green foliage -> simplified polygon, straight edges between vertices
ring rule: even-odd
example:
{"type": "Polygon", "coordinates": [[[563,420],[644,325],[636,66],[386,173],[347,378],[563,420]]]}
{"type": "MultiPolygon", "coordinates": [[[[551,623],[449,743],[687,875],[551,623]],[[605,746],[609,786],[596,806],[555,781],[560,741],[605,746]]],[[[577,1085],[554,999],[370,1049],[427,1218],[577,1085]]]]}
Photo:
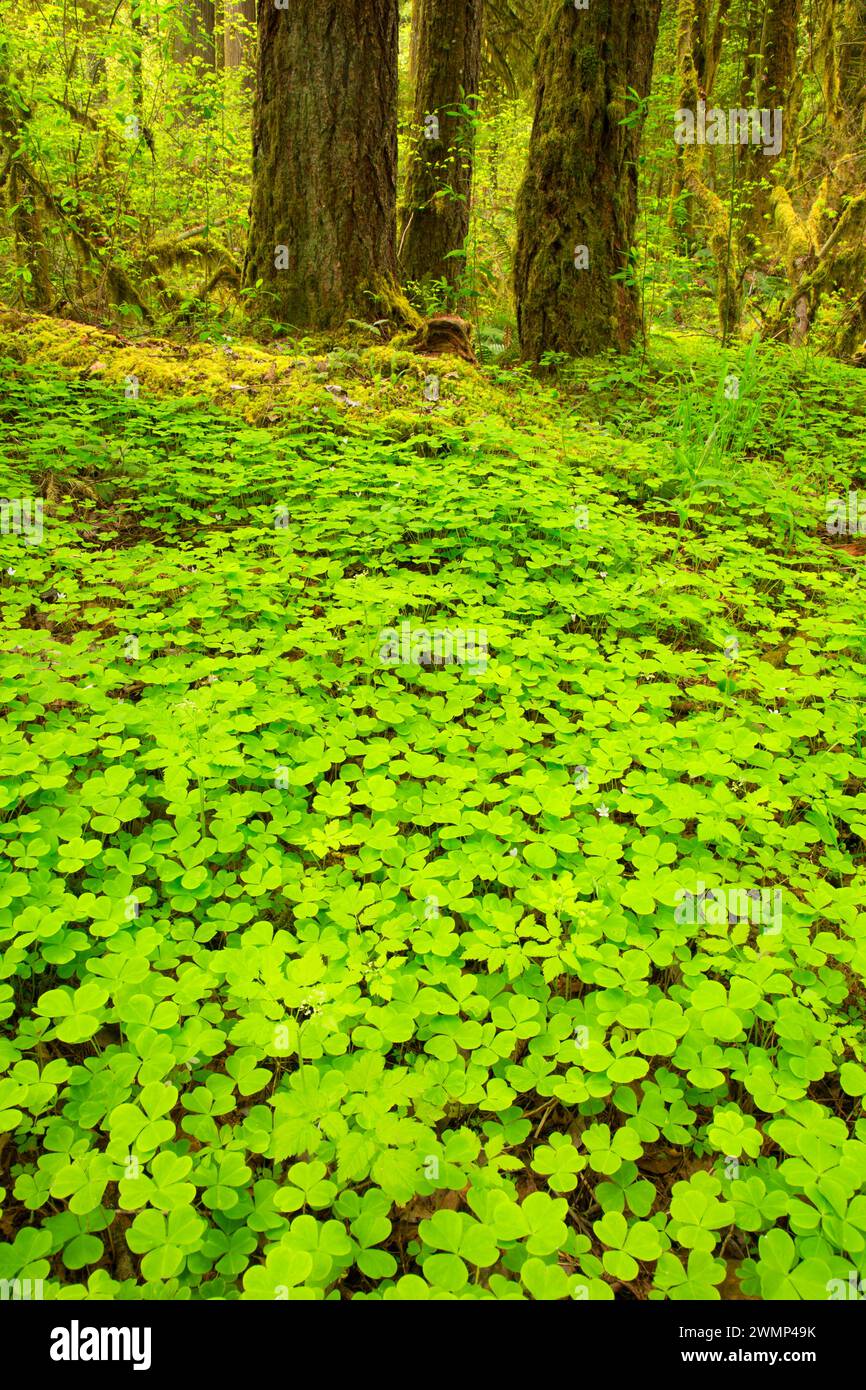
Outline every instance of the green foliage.
{"type": "Polygon", "coordinates": [[[64,485],[46,499],[43,544],[2,535],[3,701],[0,1100],[9,1186],[0,1276],[44,1278],[47,1298],[494,1299],[717,1298],[727,1275],[760,1298],[826,1299],[831,1282],[866,1273],[863,1005],[864,599],[855,556],[823,542],[823,491],[857,455],[866,434],[858,375],[779,353],[724,357],[659,340],[646,358],[559,368],[549,385],[447,382],[440,406],[399,429],[337,408],[266,429],[205,406],[8,362],[3,365],[3,495],[33,497],[47,470],[64,485]],[[486,630],[487,663],[382,664],[382,631],[401,625],[486,630]],[[680,910],[696,887],[781,890],[781,930],[743,913],[680,910]],[[742,388],[734,401],[717,388],[733,370],[742,388]],[[462,425],[448,392],[468,398],[462,425]],[[698,486],[739,475],[742,488],[698,486]]]}

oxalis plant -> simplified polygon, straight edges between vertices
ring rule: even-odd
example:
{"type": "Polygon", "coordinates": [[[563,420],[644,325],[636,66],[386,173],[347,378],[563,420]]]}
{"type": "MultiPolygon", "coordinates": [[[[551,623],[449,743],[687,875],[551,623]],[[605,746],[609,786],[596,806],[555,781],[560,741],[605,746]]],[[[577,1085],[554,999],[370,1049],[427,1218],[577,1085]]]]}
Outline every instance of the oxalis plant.
{"type": "Polygon", "coordinates": [[[365,406],[255,425],[230,412],[4,361],[2,495],[34,497],[48,457],[61,459],[40,545],[9,529],[0,537],[3,665],[0,1115],[5,1181],[0,1279],[41,1280],[45,1299],[676,1300],[841,1298],[866,1274],[866,1070],[863,1057],[864,599],[852,554],[824,542],[820,485],[831,440],[842,461],[863,455],[863,385],[855,371],[761,379],[755,353],[724,364],[762,400],[746,431],[722,394],[713,470],[742,469],[748,489],[697,488],[688,458],[706,423],[683,405],[686,377],[712,400],[720,381],[717,355],[661,339],[613,379],[599,360],[579,396],[565,377],[506,388],[442,381],[441,406],[423,432],[400,423],[418,374],[390,382],[397,418],[365,406]],[[486,660],[471,665],[444,647],[423,660],[381,660],[382,630],[486,633],[486,660]],[[804,442],[797,412],[813,390],[816,433],[804,442]],[[129,466],[112,473],[112,444],[129,466]],[[784,500],[796,524],[776,524],[784,500]]]}

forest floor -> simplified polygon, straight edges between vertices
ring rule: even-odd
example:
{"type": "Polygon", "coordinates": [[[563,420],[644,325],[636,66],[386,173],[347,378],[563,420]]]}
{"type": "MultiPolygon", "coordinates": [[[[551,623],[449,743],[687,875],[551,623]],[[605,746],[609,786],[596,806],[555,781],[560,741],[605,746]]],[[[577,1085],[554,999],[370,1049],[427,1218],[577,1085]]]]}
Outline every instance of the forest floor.
{"type": "Polygon", "coordinates": [[[550,377],[355,344],[308,355],[241,344],[131,343],[96,330],[6,314],[0,322],[0,493],[44,502],[39,536],[4,524],[0,577],[3,665],[1,984],[0,1172],[5,1183],[0,1278],[27,1275],[85,1292],[205,1297],[518,1297],[818,1297],[866,1259],[864,1009],[866,609],[864,538],[826,531],[826,498],[866,487],[866,374],[814,356],[658,334],[634,357],[577,364],[550,377]]]}

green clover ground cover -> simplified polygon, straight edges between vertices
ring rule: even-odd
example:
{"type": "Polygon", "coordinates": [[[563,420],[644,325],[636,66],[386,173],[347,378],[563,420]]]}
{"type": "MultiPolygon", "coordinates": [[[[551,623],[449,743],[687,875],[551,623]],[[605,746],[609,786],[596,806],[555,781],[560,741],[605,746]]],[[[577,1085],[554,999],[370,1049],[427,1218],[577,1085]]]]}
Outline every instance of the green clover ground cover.
{"type": "Polygon", "coordinates": [[[751,449],[783,456],[795,473],[821,475],[832,418],[852,458],[866,437],[856,372],[812,398],[823,432],[808,446],[781,410],[755,412],[749,396],[718,409],[731,448],[709,473],[694,404],[676,404],[671,444],[640,399],[614,429],[593,427],[566,393],[525,386],[468,428],[432,411],[407,438],[348,417],[264,430],[186,400],[119,399],[118,390],[7,362],[3,370],[3,492],[30,497],[50,466],[66,471],[66,493],[46,506],[43,544],[2,536],[3,671],[0,1110],[1,1278],[43,1278],[46,1298],[395,1299],[826,1298],[866,1273],[864,995],[866,610],[858,555],[822,537],[823,508],[751,449]],[[402,624],[486,632],[487,664],[383,665],[380,632],[402,624]],[[716,889],[781,902],[781,918],[719,908],[716,889]]]}

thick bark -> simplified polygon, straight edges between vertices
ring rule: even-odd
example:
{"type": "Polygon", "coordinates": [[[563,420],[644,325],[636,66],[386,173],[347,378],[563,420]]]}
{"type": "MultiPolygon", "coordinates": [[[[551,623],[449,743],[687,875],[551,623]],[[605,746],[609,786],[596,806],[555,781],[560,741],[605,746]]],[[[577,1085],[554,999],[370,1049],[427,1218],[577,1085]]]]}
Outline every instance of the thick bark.
{"type": "Polygon", "coordinates": [[[469,228],[475,100],[480,72],[482,0],[419,0],[415,17],[417,37],[413,38],[415,75],[413,142],[408,162],[404,205],[401,211],[400,264],[405,280],[419,282],[432,277],[455,285],[463,269],[461,258],[451,253],[462,251],[469,228]]]}
{"type": "Polygon", "coordinates": [[[548,349],[582,356],[612,347],[625,349],[641,330],[638,287],[632,282],[630,261],[637,211],[637,167],[642,121],[623,119],[636,115],[627,95],[633,88],[641,99],[649,93],[661,0],[591,0],[586,10],[553,3],[539,44],[535,110],[526,174],[517,198],[517,240],[515,268],[518,331],[523,355],[537,362],[548,349]]]}
{"type": "Polygon", "coordinates": [[[312,330],[334,327],[350,317],[367,318],[372,307],[368,290],[389,297],[396,278],[396,145],[398,0],[293,0],[287,10],[260,3],[258,18],[258,56],[253,138],[253,184],[244,279],[249,288],[262,282],[268,316],[297,327],[312,330]]]}

